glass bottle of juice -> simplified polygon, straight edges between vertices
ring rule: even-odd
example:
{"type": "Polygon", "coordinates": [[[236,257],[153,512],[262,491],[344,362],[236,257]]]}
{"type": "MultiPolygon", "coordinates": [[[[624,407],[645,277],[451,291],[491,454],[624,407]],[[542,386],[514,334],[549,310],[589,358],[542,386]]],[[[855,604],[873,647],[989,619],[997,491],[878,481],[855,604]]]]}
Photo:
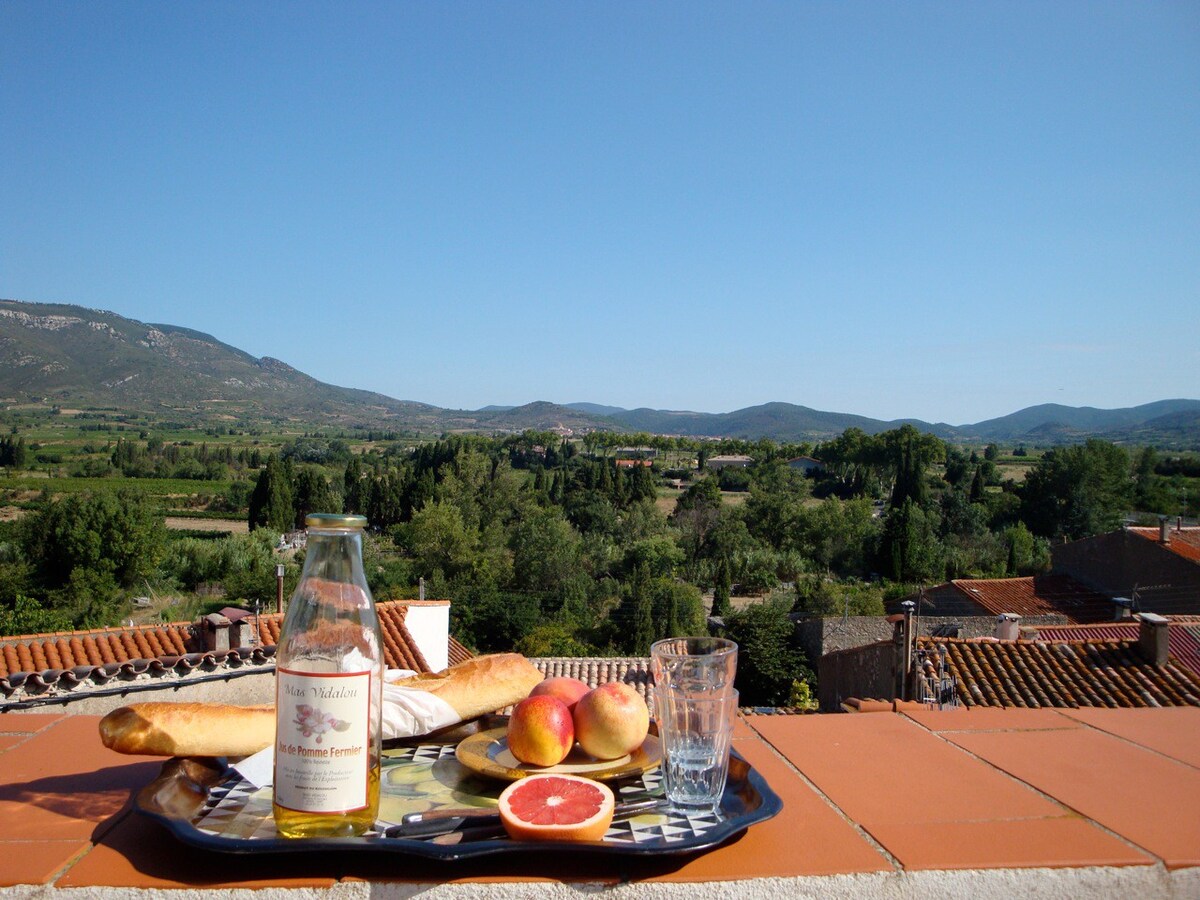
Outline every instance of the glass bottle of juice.
{"type": "Polygon", "coordinates": [[[379,806],[381,711],[384,662],[379,622],[362,563],[362,532],[368,521],[357,515],[315,514],[307,516],[307,549],[302,574],[285,615],[276,652],[276,731],[273,811],[278,833],[286,837],[359,836],[374,826],[379,806]]]}

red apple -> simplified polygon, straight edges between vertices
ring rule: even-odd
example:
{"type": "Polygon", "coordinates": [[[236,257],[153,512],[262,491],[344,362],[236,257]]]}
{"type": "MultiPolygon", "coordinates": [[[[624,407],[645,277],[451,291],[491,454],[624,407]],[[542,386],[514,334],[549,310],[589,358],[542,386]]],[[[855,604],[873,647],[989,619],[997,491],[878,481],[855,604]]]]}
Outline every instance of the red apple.
{"type": "Polygon", "coordinates": [[[507,732],[508,748],[520,762],[541,766],[553,766],[565,759],[573,746],[575,738],[572,715],[565,703],[555,697],[542,695],[529,697],[519,702],[514,708],[510,718],[507,732]]]}
{"type": "Polygon", "coordinates": [[[631,753],[641,746],[647,735],[649,727],[649,713],[645,702],[634,688],[624,682],[608,682],[591,691],[578,701],[574,712],[575,734],[583,750],[597,759],[615,759],[631,753]]]}
{"type": "Polygon", "coordinates": [[[561,700],[573,712],[578,701],[592,689],[587,684],[575,678],[560,676],[546,679],[536,685],[530,692],[530,696],[549,695],[561,700]]]}

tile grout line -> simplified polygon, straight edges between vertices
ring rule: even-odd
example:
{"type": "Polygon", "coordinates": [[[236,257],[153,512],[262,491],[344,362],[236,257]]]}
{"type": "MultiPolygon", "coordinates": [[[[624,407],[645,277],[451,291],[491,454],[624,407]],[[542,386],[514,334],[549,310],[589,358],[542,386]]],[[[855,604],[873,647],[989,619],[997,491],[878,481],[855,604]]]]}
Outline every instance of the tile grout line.
{"type": "Polygon", "coordinates": [[[83,848],[68,860],[53,873],[50,879],[46,882],[46,886],[54,889],[58,889],[58,881],[63,877],[78,863],[91,852],[96,848],[95,843],[89,840],[83,848]]]}
{"type": "MultiPolygon", "coordinates": [[[[924,724],[906,716],[914,725],[923,729],[946,744],[1014,782],[1028,789],[1044,799],[1073,815],[1091,824],[1099,830],[1122,843],[1148,856],[1155,864],[1166,868],[1166,860],[1150,850],[1136,843],[1127,837],[1116,832],[1060,799],[1025,781],[1012,773],[954,742],[947,739],[924,724]]],[[[984,732],[974,732],[958,731],[946,733],[1009,733],[1025,731],[1030,729],[992,729],[984,732]]],[[[1040,729],[1057,731],[1074,730],[1073,729],[1040,729]]]]}
{"type": "Polygon", "coordinates": [[[786,767],[796,773],[805,785],[812,790],[841,818],[874,849],[884,857],[893,868],[895,873],[902,873],[906,871],[898,859],[859,823],[854,820],[803,772],[775,747],[769,738],[754,728],[756,736],[786,767]]]}
{"type": "Polygon", "coordinates": [[[1170,762],[1183,766],[1191,770],[1200,772],[1200,767],[1179,759],[1156,749],[1137,742],[1133,739],[1110,731],[1082,720],[1073,719],[1082,727],[1115,739],[1123,743],[1155,755],[1170,762]]]}

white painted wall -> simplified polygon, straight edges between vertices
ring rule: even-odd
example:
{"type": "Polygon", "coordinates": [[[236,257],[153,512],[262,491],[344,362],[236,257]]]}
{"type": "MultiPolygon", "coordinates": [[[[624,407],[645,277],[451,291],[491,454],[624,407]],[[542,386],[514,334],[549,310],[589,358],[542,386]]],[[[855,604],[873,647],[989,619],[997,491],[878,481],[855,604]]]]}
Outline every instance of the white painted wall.
{"type": "Polygon", "coordinates": [[[448,666],[448,648],[450,603],[440,604],[416,604],[409,606],[404,623],[433,672],[441,671],[448,666]]]}

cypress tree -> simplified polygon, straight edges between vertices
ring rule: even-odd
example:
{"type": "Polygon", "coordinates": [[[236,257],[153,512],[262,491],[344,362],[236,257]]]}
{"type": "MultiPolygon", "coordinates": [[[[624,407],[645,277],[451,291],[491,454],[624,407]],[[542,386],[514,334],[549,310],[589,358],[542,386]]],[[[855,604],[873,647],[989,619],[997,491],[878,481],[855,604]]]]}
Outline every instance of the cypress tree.
{"type": "Polygon", "coordinates": [[[627,596],[631,599],[632,612],[628,646],[635,655],[648,655],[650,646],[656,638],[654,619],[653,599],[650,592],[650,580],[648,567],[643,563],[635,568],[627,589],[627,596]]]}
{"type": "Polygon", "coordinates": [[[718,563],[715,577],[714,596],[711,611],[711,615],[715,617],[726,617],[732,610],[730,598],[731,588],[729,568],[726,561],[723,557],[718,563]]]}
{"type": "Polygon", "coordinates": [[[985,489],[985,481],[983,467],[981,466],[977,468],[970,488],[969,499],[972,503],[980,502],[984,499],[985,489]]]}
{"type": "Polygon", "coordinates": [[[665,626],[658,637],[663,638],[682,634],[681,620],[678,597],[673,585],[668,585],[667,609],[665,619],[665,626]]]}
{"type": "Polygon", "coordinates": [[[654,641],[655,637],[652,614],[652,606],[650,598],[644,590],[639,590],[635,600],[634,615],[633,648],[636,655],[643,656],[649,655],[651,645],[654,641]]]}
{"type": "Polygon", "coordinates": [[[280,532],[286,532],[294,525],[295,513],[290,467],[275,454],[268,458],[266,466],[260,473],[249,503],[248,523],[251,530],[261,527],[267,527],[280,532]]]}
{"type": "Polygon", "coordinates": [[[343,498],[344,512],[351,513],[361,513],[365,508],[366,488],[363,482],[363,469],[360,461],[357,456],[352,456],[347,464],[343,479],[343,498]]]}

